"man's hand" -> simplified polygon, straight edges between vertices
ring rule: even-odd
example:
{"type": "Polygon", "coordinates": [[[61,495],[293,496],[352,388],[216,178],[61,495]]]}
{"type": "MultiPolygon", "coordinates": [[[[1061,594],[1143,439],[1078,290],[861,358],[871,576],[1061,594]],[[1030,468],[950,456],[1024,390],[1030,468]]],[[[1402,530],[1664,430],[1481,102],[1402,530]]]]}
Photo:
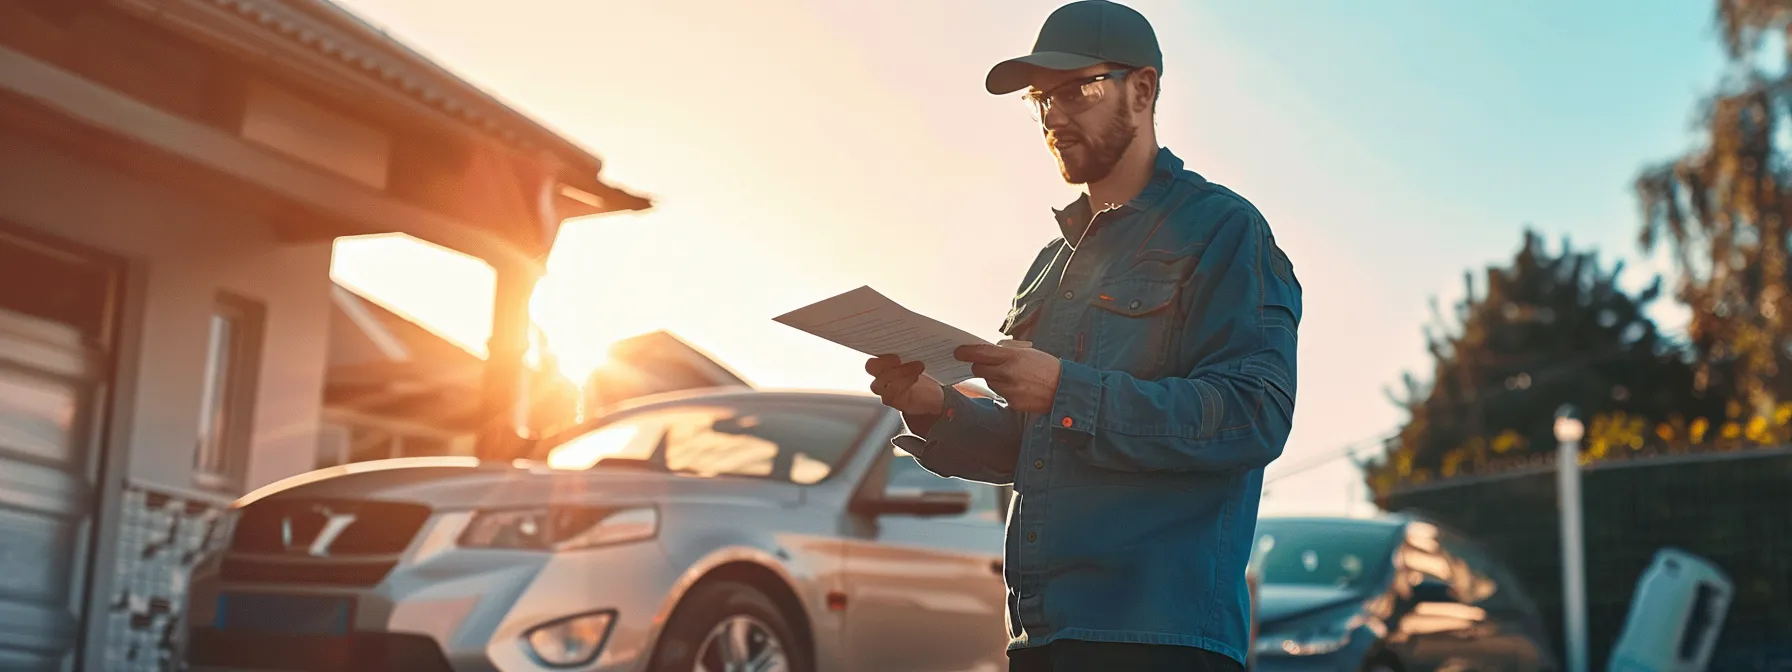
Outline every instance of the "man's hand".
{"type": "Polygon", "coordinates": [[[879,396],[883,404],[907,415],[924,416],[935,416],[944,412],[944,392],[940,385],[921,380],[925,367],[924,362],[912,362],[904,364],[895,355],[886,355],[868,360],[865,370],[874,377],[869,390],[879,396]]]}
{"type": "Polygon", "coordinates": [[[1024,412],[1044,413],[1050,410],[1054,402],[1061,372],[1061,363],[1059,358],[1039,350],[1026,347],[1005,347],[989,345],[967,345],[955,350],[955,359],[973,364],[972,371],[974,375],[987,381],[990,388],[1006,400],[1010,408],[1024,412]]]}

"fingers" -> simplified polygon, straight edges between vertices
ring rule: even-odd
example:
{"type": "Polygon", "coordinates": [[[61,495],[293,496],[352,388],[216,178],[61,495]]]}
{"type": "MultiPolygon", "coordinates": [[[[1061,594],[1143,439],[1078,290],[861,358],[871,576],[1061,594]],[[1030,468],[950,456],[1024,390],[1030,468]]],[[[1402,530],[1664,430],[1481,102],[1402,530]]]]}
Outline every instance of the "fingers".
{"type": "Polygon", "coordinates": [[[957,360],[974,364],[983,364],[996,365],[1009,361],[1017,350],[990,345],[967,345],[957,348],[954,352],[954,356],[957,360]]]}
{"type": "Polygon", "coordinates": [[[888,380],[879,396],[887,405],[903,399],[919,380],[919,375],[909,377],[898,377],[888,380]]]}
{"type": "Polygon", "coordinates": [[[870,385],[870,391],[887,401],[900,398],[919,378],[925,370],[925,364],[921,362],[913,362],[897,365],[898,360],[893,357],[880,357],[867,362],[867,371],[874,373],[874,378],[870,385]]]}
{"type": "Polygon", "coordinates": [[[894,355],[882,355],[868,360],[865,367],[867,373],[873,376],[881,375],[884,371],[901,364],[900,358],[894,355]]]}

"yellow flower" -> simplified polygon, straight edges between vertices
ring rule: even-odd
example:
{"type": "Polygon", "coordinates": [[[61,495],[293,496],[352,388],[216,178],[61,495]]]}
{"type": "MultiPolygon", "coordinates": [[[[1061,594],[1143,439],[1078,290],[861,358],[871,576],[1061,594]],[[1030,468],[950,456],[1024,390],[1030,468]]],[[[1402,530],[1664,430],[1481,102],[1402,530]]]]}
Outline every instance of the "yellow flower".
{"type": "Polygon", "coordinates": [[[1493,451],[1497,454],[1504,454],[1519,446],[1523,439],[1515,430],[1508,429],[1496,437],[1492,444],[1493,451]]]}
{"type": "Polygon", "coordinates": [[[1694,419],[1689,430],[1689,437],[1692,443],[1697,444],[1701,443],[1705,434],[1709,428],[1709,421],[1705,418],[1700,418],[1694,419]]]}
{"type": "Polygon", "coordinates": [[[1763,444],[1770,442],[1772,437],[1768,433],[1768,421],[1765,417],[1756,416],[1750,420],[1747,426],[1746,433],[1749,440],[1754,442],[1763,444]]]}
{"type": "Polygon", "coordinates": [[[1737,422],[1727,422],[1723,425],[1721,434],[1724,439],[1735,439],[1740,437],[1742,432],[1742,428],[1737,422]]]}

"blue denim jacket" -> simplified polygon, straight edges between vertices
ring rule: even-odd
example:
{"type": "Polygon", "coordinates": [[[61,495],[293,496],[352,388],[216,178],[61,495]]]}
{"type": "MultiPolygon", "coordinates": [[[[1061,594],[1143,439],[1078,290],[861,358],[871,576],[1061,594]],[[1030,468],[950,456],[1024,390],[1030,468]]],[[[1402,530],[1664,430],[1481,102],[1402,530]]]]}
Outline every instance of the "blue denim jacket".
{"type": "MultiPolygon", "coordinates": [[[[1281,454],[1294,414],[1297,327],[1301,316],[1301,288],[1263,217],[1244,198],[1191,172],[1167,149],[1159,149],[1154,179],[1130,204],[1098,215],[1077,246],[1060,237],[1044,248],[1026,275],[1001,331],[1061,359],[1063,373],[1049,414],[1019,413],[989,399],[970,399],[948,387],[946,410],[921,437],[907,432],[895,442],[936,474],[996,484],[1013,483],[1016,494],[1009,514],[1005,565],[1011,650],[1066,639],[1194,646],[1244,661],[1250,604],[1243,574],[1253,540],[1265,465],[1281,454]]],[[[1064,231],[1077,231],[1075,218],[1091,222],[1084,198],[1056,215],[1064,231]]]]}

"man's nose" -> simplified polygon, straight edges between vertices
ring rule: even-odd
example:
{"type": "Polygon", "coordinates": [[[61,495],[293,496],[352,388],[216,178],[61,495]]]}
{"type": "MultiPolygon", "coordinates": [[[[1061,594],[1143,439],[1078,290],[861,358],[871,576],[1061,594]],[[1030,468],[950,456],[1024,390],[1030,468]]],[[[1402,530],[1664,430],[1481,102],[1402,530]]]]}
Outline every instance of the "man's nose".
{"type": "Polygon", "coordinates": [[[1042,126],[1049,131],[1057,131],[1068,127],[1071,121],[1070,115],[1062,110],[1060,105],[1049,105],[1041,119],[1042,126]]]}

